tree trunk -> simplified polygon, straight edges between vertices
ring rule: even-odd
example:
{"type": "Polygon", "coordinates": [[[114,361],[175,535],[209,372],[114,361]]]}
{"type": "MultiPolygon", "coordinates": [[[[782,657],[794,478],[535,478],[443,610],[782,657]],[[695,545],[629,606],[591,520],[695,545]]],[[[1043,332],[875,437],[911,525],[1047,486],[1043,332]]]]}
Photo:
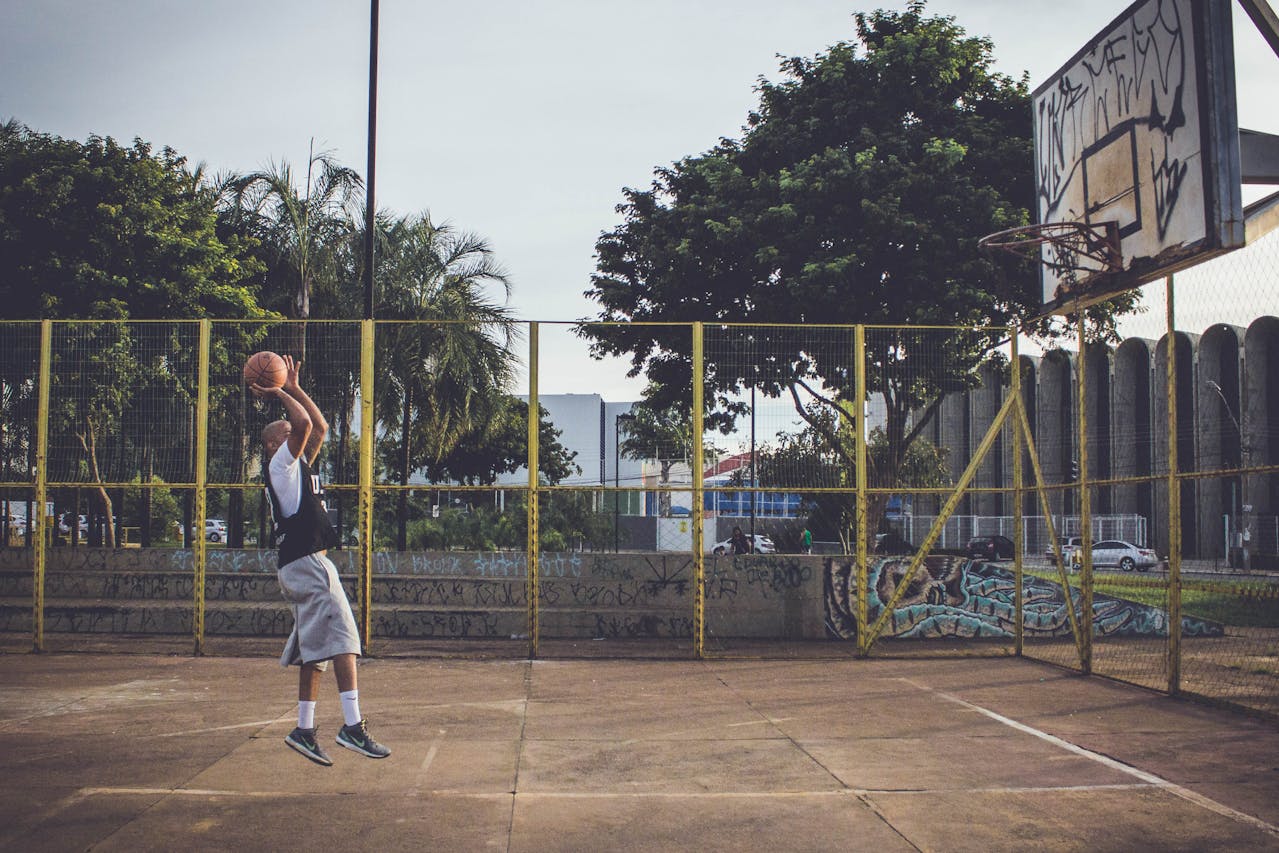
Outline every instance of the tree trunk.
{"type": "MultiPolygon", "coordinates": [[[[91,417],[85,417],[86,431],[75,433],[85,452],[91,478],[97,484],[96,489],[101,509],[105,518],[105,540],[103,544],[109,548],[116,548],[116,536],[112,501],[102,481],[97,458],[96,441],[96,427],[91,417]]],[[[43,513],[43,506],[38,510],[43,513]]]]}
{"type": "MultiPolygon", "coordinates": [[[[664,490],[659,492],[659,517],[669,517],[672,503],[672,496],[670,492],[664,490]]],[[[664,487],[669,485],[672,462],[667,460],[660,460],[661,472],[660,484],[664,487]]]]}
{"type": "MultiPolygon", "coordinates": [[[[154,452],[148,444],[144,445],[143,454],[144,463],[142,480],[144,484],[141,496],[142,503],[140,525],[141,547],[146,548],[152,547],[152,525],[153,491],[150,485],[153,481],[154,463],[154,452]]],[[[73,526],[78,529],[78,517],[73,526]]]]}
{"type": "Polygon", "coordinates": [[[72,491],[73,499],[71,516],[74,521],[70,526],[69,537],[71,545],[74,547],[80,544],[79,518],[80,514],[79,512],[81,503],[80,496],[80,489],[77,488],[72,491]]]}
{"type": "MultiPolygon", "coordinates": [[[[337,470],[332,479],[334,483],[345,483],[346,463],[350,422],[350,409],[353,404],[350,393],[350,384],[344,381],[341,393],[341,408],[337,422],[338,432],[337,470]]],[[[335,495],[337,526],[340,541],[344,525],[345,491],[337,491],[335,495]]],[[[337,547],[341,549],[341,541],[337,547]]]]}
{"type": "MultiPolygon", "coordinates": [[[[412,398],[410,391],[406,388],[403,402],[402,425],[402,452],[400,485],[404,487],[408,486],[411,462],[411,444],[410,437],[412,398]]],[[[407,549],[408,490],[402,487],[397,497],[397,550],[402,552],[407,549]]]]}
{"type": "MultiPolygon", "coordinates": [[[[238,450],[239,468],[238,483],[248,483],[253,457],[251,451],[252,444],[245,426],[249,421],[249,408],[251,404],[246,392],[242,392],[241,396],[243,404],[235,426],[235,441],[238,450]]],[[[229,492],[227,506],[225,547],[239,549],[244,547],[244,492],[240,489],[234,489],[229,492]]],[[[204,536],[204,530],[197,530],[195,535],[204,536]]],[[[268,475],[264,469],[263,476],[268,475]]]]}

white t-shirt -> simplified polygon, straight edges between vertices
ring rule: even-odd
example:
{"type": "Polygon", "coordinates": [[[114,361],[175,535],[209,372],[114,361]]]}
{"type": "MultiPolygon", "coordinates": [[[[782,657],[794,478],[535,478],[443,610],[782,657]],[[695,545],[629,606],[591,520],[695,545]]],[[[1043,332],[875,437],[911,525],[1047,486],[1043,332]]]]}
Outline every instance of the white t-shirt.
{"type": "Polygon", "coordinates": [[[300,459],[293,457],[286,440],[278,449],[269,463],[269,475],[271,484],[279,503],[279,508],[283,518],[291,517],[299,511],[302,487],[300,459]]]}

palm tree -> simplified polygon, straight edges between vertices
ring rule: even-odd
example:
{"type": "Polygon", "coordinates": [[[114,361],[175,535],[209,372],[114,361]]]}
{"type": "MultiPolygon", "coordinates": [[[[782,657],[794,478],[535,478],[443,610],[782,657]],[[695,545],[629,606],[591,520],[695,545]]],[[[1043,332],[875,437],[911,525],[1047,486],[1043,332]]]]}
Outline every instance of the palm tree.
{"type": "MultiPolygon", "coordinates": [[[[264,251],[267,270],[262,295],[268,307],[281,307],[286,316],[301,321],[290,328],[285,349],[301,361],[306,361],[306,322],[311,316],[311,296],[318,286],[333,286],[342,275],[339,258],[346,239],[355,228],[352,210],[364,181],[357,172],[339,164],[326,152],[315,152],[312,141],[304,184],[299,192],[293,169],[287,162],[272,163],[267,169],[244,175],[217,176],[214,183],[225,228],[260,241],[264,251]]],[[[232,489],[228,501],[229,544],[239,547],[242,528],[243,492],[232,489]]],[[[249,462],[249,441],[243,427],[250,417],[247,409],[235,414],[236,438],[242,448],[240,478],[247,477],[249,462]]]]}
{"type": "MultiPolygon", "coordinates": [[[[353,210],[364,181],[357,172],[338,163],[326,152],[315,152],[312,144],[304,185],[299,193],[293,171],[287,162],[272,164],[265,170],[230,178],[222,192],[232,216],[239,218],[248,231],[258,237],[273,255],[271,276],[289,285],[292,299],[284,312],[292,318],[305,321],[310,317],[311,296],[319,284],[334,286],[340,276],[340,249],[357,227],[353,210]]],[[[295,357],[305,360],[305,327],[300,325],[290,346],[295,357]]]]}
{"type": "MultiPolygon", "coordinates": [[[[483,238],[432,222],[429,214],[393,220],[381,236],[376,280],[378,292],[377,316],[382,319],[429,321],[410,324],[382,323],[377,336],[379,375],[376,394],[380,422],[399,422],[399,444],[388,449],[386,462],[405,488],[412,472],[438,464],[466,437],[483,436],[489,427],[498,423],[516,359],[511,350],[516,335],[509,309],[488,295],[495,284],[509,300],[510,282],[483,238]]],[[[407,544],[408,489],[401,488],[397,508],[397,548],[403,551],[407,544]]]]}

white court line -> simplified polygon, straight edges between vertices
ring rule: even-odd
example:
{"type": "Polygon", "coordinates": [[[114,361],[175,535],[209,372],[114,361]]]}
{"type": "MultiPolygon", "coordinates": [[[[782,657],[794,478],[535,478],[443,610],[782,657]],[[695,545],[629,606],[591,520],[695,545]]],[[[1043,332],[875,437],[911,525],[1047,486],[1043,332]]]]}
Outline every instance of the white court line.
{"type": "Polygon", "coordinates": [[[767,719],[757,720],[746,722],[725,724],[725,728],[730,728],[760,725],[772,725],[777,723],[789,721],[796,718],[771,718],[767,719]]]}
{"type": "Polygon", "coordinates": [[[229,730],[241,728],[261,727],[279,723],[281,718],[276,719],[249,722],[222,726],[189,730],[177,732],[163,733],[155,736],[160,737],[173,737],[229,730]]]}
{"type": "Polygon", "coordinates": [[[1073,753],[1090,759],[1110,768],[1137,778],[1150,785],[1167,791],[1181,798],[1221,815],[1250,825],[1279,838],[1279,828],[1258,818],[1239,811],[1160,777],[1034,728],[962,699],[919,683],[903,676],[901,680],[919,689],[983,714],[989,718],[1019,731],[1033,736],[1073,753]]]}
{"type": "MultiPolygon", "coordinates": [[[[836,789],[801,791],[625,791],[613,792],[591,791],[522,791],[514,793],[517,798],[581,799],[652,799],[675,800],[770,799],[853,797],[873,795],[932,795],[952,793],[1041,793],[1148,789],[1148,784],[1126,783],[1076,786],[1012,787],[921,789],[836,789]]],[[[290,798],[315,796],[314,792],[248,791],[212,789],[117,787],[82,788],[74,798],[102,795],[208,796],[254,798],[286,797],[290,798]]],[[[416,790],[404,793],[445,797],[506,799],[512,796],[511,791],[470,791],[455,789],[431,789],[424,792],[416,790]]],[[[391,791],[384,794],[392,796],[398,792],[391,791]]]]}
{"type": "Polygon", "coordinates": [[[440,730],[437,738],[433,740],[421,765],[413,788],[413,794],[419,793],[426,779],[428,771],[438,751],[439,746],[445,732],[445,730],[440,730]]]}
{"type": "Polygon", "coordinates": [[[312,797],[317,795],[313,792],[261,791],[245,791],[210,789],[125,787],[91,787],[80,789],[76,794],[80,797],[106,795],[215,796],[254,798],[273,798],[278,797],[289,798],[312,797]]]}

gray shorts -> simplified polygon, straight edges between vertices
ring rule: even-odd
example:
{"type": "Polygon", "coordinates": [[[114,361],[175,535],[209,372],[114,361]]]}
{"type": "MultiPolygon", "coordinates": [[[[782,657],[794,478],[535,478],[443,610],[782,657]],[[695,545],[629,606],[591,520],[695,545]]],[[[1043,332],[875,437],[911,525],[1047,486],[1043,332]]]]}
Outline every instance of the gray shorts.
{"type": "Polygon", "coordinates": [[[281,666],[317,664],[324,670],[329,659],[342,654],[361,654],[361,644],[350,604],[333,563],[323,554],[312,554],[290,562],[278,570],[278,580],[284,598],[290,605],[294,618],[294,627],[280,659],[281,666]]]}

